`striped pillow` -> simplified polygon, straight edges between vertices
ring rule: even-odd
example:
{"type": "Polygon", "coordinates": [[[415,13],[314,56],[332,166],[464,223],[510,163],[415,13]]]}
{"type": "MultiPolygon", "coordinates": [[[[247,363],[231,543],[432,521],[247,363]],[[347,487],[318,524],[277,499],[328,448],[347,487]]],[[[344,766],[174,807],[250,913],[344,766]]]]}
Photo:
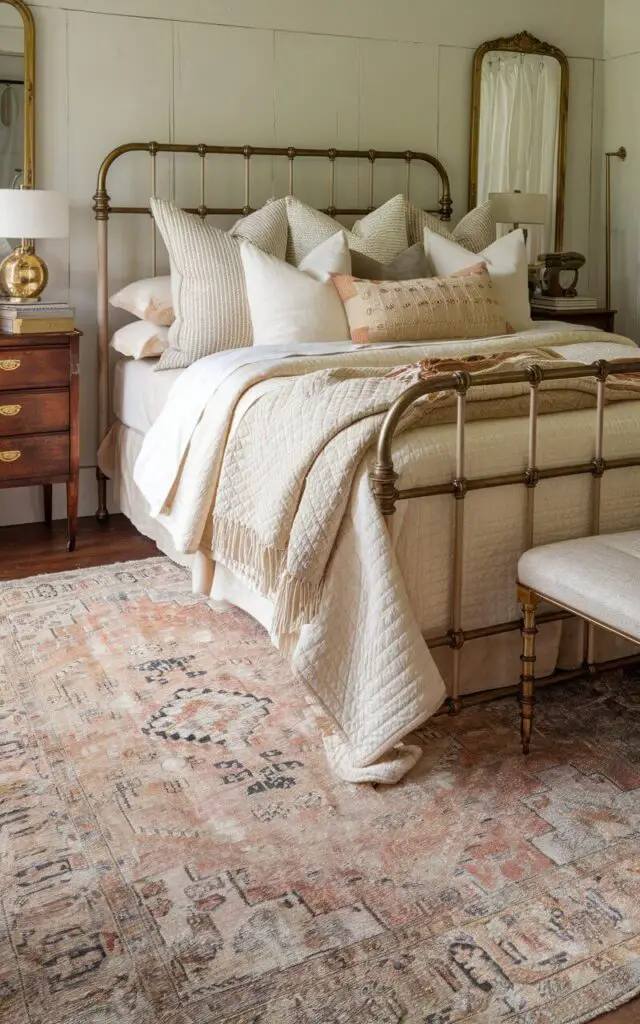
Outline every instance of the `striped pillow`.
{"type": "Polygon", "coordinates": [[[418,279],[407,281],[372,282],[345,275],[333,275],[332,279],[344,304],[352,341],[357,344],[365,344],[402,341],[446,340],[491,337],[513,333],[494,294],[488,271],[484,262],[448,277],[418,279]]]}
{"type": "Polygon", "coordinates": [[[410,246],[422,241],[425,228],[462,246],[476,255],[481,252],[496,240],[496,223],[492,213],[491,201],[486,201],[464,216],[451,232],[447,222],[441,221],[436,217],[406,201],[407,230],[410,246]]]}
{"type": "Polygon", "coordinates": [[[236,224],[228,234],[195,215],[187,213],[167,201],[153,198],[151,202],[152,213],[165,243],[171,263],[171,287],[175,320],[169,331],[169,346],[160,359],[157,369],[183,368],[208,355],[228,349],[252,346],[252,327],[240,250],[242,238],[246,238],[265,252],[284,258],[286,250],[288,225],[284,200],[271,203],[236,224]]]}
{"type": "MultiPolygon", "coordinates": [[[[351,231],[345,229],[349,249],[363,254],[381,263],[388,263],[408,248],[407,225],[404,196],[398,195],[354,224],[351,231]]],[[[297,267],[307,255],[320,244],[341,229],[341,225],[324,213],[308,206],[291,195],[286,200],[289,225],[289,239],[286,260],[297,267]]]]}

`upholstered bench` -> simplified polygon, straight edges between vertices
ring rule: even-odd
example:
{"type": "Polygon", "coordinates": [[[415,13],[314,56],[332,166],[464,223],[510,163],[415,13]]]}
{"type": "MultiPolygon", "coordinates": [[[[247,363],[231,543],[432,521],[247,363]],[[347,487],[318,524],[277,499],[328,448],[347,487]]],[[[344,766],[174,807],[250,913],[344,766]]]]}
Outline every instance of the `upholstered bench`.
{"type": "Polygon", "coordinates": [[[518,597],[523,609],[522,635],[523,639],[522,668],[520,691],[522,748],[525,754],[529,752],[534,708],[536,609],[542,599],[573,613],[591,623],[632,641],[640,643],[640,530],[617,534],[594,536],[532,548],[522,555],[518,564],[518,597]]]}

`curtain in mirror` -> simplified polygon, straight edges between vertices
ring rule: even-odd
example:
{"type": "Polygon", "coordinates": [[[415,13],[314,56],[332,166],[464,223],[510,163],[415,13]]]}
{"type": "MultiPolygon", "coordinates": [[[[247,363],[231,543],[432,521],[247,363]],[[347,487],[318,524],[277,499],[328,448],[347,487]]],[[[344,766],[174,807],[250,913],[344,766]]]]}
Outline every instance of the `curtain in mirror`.
{"type": "MultiPolygon", "coordinates": [[[[478,163],[478,203],[483,202],[491,192],[518,191],[548,195],[548,215],[546,224],[528,227],[530,260],[554,248],[561,83],[561,66],[553,57],[494,51],[485,55],[482,65],[478,163]]],[[[507,232],[511,226],[498,226],[499,235],[507,232]]]]}
{"type": "Polygon", "coordinates": [[[24,91],[24,84],[11,82],[0,84],[0,188],[4,189],[14,187],[21,183],[23,158],[24,91]]]}

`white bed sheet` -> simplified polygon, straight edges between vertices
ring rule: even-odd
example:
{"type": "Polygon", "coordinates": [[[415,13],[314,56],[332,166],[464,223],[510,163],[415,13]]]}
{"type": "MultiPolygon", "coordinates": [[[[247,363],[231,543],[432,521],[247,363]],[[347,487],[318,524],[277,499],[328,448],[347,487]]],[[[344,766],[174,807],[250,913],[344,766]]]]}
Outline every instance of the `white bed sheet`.
{"type": "Polygon", "coordinates": [[[159,359],[120,359],[115,368],[113,387],[113,409],[115,417],[125,426],[142,435],[146,434],[164,407],[174,383],[184,371],[181,369],[154,371],[159,359]]]}

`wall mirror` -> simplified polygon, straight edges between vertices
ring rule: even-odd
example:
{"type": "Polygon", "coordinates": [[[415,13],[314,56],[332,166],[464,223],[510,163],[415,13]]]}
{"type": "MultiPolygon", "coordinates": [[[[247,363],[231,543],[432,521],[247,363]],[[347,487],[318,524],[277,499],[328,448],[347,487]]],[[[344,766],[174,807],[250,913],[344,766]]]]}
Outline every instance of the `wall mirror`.
{"type": "MultiPolygon", "coordinates": [[[[473,71],[469,207],[473,208],[487,199],[490,194],[519,192],[547,199],[535,224],[521,224],[528,229],[530,259],[552,250],[561,251],[563,243],[569,67],[567,57],[562,51],[526,32],[495,40],[482,44],[475,53],[473,71]]],[[[511,229],[512,225],[499,226],[499,234],[511,229]]]]}
{"type": "Polygon", "coordinates": [[[33,16],[29,8],[20,0],[0,0],[0,189],[23,186],[34,187],[34,92],[35,36],[33,16]]]}

